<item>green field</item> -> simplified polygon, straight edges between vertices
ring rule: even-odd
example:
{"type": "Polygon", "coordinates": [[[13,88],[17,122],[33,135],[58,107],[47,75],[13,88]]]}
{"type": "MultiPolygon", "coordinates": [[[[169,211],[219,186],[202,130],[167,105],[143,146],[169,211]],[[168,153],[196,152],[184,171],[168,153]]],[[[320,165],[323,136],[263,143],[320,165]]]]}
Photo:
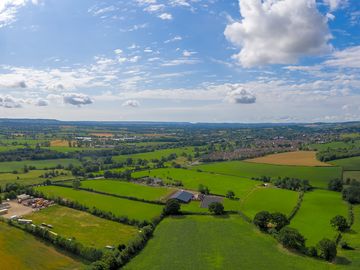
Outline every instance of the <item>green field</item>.
{"type": "Polygon", "coordinates": [[[350,158],[340,159],[329,162],[330,163],[336,166],[339,166],[343,168],[343,170],[348,171],[353,171],[360,170],[360,157],[352,157],[350,158]]]}
{"type": "Polygon", "coordinates": [[[227,162],[221,162],[211,163],[195,166],[192,169],[202,169],[200,170],[211,172],[228,175],[232,175],[249,178],[255,177],[268,176],[275,178],[280,177],[290,177],[309,180],[313,186],[326,188],[329,180],[336,178],[341,178],[341,168],[337,167],[319,167],[297,166],[274,165],[266,164],[261,164],[238,161],[231,161],[227,162]]]}
{"type": "Polygon", "coordinates": [[[346,149],[357,147],[360,147],[360,140],[356,140],[347,142],[341,141],[337,141],[328,143],[320,144],[310,144],[309,147],[312,150],[318,150],[318,151],[330,149],[337,149],[341,148],[346,149]]]}
{"type": "Polygon", "coordinates": [[[0,173],[3,172],[12,172],[16,170],[17,171],[21,172],[26,164],[27,167],[28,166],[35,166],[37,170],[38,169],[54,168],[58,165],[67,166],[70,164],[77,165],[81,165],[81,164],[78,160],[74,159],[51,159],[47,160],[30,160],[20,161],[4,162],[0,162],[0,173]]]}
{"type": "Polygon", "coordinates": [[[320,240],[325,237],[332,239],[334,239],[336,232],[330,225],[330,221],[334,216],[339,215],[348,216],[348,207],[341,197],[341,193],[323,190],[316,190],[314,191],[305,193],[301,207],[293,219],[290,226],[298,229],[305,237],[309,246],[314,245],[320,240]]]}
{"type": "Polygon", "coordinates": [[[289,215],[297,203],[299,194],[296,192],[283,189],[273,188],[256,188],[247,196],[240,202],[242,212],[248,216],[248,217],[253,218],[258,212],[263,211],[276,212],[280,212],[286,215],[289,215]]]}
{"type": "Polygon", "coordinates": [[[127,244],[131,238],[137,234],[138,230],[134,227],[111,221],[94,216],[88,213],[56,205],[37,212],[35,212],[26,217],[33,220],[34,224],[41,225],[41,223],[51,224],[53,226],[52,231],[64,237],[69,238],[73,237],[78,241],[86,246],[90,246],[98,248],[103,248],[107,245],[116,246],[120,244],[127,244]]]}
{"type": "Polygon", "coordinates": [[[352,179],[359,180],[360,182],[360,171],[344,171],[343,174],[343,179],[345,180],[349,178],[352,179]]]}
{"type": "Polygon", "coordinates": [[[156,228],[154,236],[149,242],[143,251],[128,264],[124,269],[131,270],[145,269],[160,270],[165,270],[170,269],[175,270],[194,269],[198,270],[221,269],[235,270],[236,269],[277,269],[281,270],[296,269],[311,269],[315,270],[322,269],[334,269],[336,268],[324,262],[306,257],[297,256],[286,251],[277,244],[276,240],[269,236],[258,232],[253,226],[246,223],[238,216],[233,216],[226,218],[207,216],[187,216],[189,217],[169,218],[166,219],[156,228]]]}
{"type": "Polygon", "coordinates": [[[145,203],[119,198],[94,193],[85,191],[77,190],[71,188],[55,186],[41,186],[35,188],[45,194],[44,195],[64,198],[72,201],[76,201],[90,208],[95,207],[102,210],[111,212],[117,216],[126,216],[131,219],[141,220],[146,220],[150,221],[154,217],[158,216],[161,212],[163,207],[162,205],[158,205],[145,203]]]}
{"type": "MultiPolygon", "coordinates": [[[[16,174],[10,173],[0,173],[0,186],[5,186],[7,182],[8,183],[18,183],[23,185],[27,185],[38,184],[43,182],[47,179],[39,177],[48,171],[44,170],[33,170],[26,173],[20,173],[16,174]]],[[[57,171],[66,173],[68,175],[62,175],[49,179],[52,180],[61,180],[70,179],[74,178],[71,173],[71,172],[63,170],[55,170],[57,171]]]]}
{"type": "MultiPolygon", "coordinates": [[[[185,204],[181,204],[181,211],[196,213],[210,213],[207,208],[201,208],[200,205],[201,203],[198,201],[192,201],[189,203],[185,204]]],[[[225,211],[239,211],[240,209],[240,201],[238,200],[232,200],[225,198],[224,199],[222,203],[225,211]]]]}
{"type": "Polygon", "coordinates": [[[0,222],[0,269],[5,270],[26,270],[30,269],[34,270],[43,269],[56,269],[60,270],[75,269],[83,269],[84,265],[78,261],[61,253],[52,247],[38,240],[33,236],[19,229],[14,228],[0,222]]]}
{"type": "Polygon", "coordinates": [[[228,190],[233,190],[237,197],[243,197],[260,183],[260,182],[234,176],[214,174],[205,172],[198,172],[194,170],[179,169],[171,168],[163,168],[161,169],[156,169],[148,171],[142,171],[136,172],[132,174],[133,177],[138,178],[148,176],[164,179],[163,180],[168,183],[171,183],[175,180],[180,180],[185,188],[193,190],[198,190],[199,184],[203,184],[209,188],[211,193],[215,194],[226,195],[228,190]]]}
{"type": "Polygon", "coordinates": [[[81,181],[81,188],[87,188],[92,189],[98,191],[119,195],[132,197],[149,200],[156,201],[164,199],[174,191],[174,189],[167,188],[161,187],[154,187],[122,181],[116,180],[90,180],[86,181],[81,181]]]}

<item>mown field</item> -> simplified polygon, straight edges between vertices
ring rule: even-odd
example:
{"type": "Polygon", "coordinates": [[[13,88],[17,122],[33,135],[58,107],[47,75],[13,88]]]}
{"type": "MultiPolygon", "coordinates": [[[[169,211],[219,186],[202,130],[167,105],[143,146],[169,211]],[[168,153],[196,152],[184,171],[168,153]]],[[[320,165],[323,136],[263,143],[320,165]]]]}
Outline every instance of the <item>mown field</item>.
{"type": "Polygon", "coordinates": [[[316,190],[314,191],[305,193],[301,207],[291,222],[290,226],[296,228],[304,235],[307,240],[307,246],[315,245],[320,240],[325,237],[333,240],[337,232],[330,226],[330,221],[334,216],[339,215],[348,216],[348,207],[341,197],[341,193],[323,190],[316,190]]]}
{"type": "Polygon", "coordinates": [[[316,159],[316,152],[314,151],[297,151],[293,152],[289,152],[274,154],[269,155],[252,159],[246,160],[248,162],[268,164],[281,165],[304,166],[331,166],[331,165],[320,161],[316,159]]]}
{"type": "Polygon", "coordinates": [[[212,172],[220,174],[231,175],[248,178],[265,176],[269,176],[274,178],[281,177],[291,177],[309,180],[313,186],[318,187],[327,188],[328,181],[335,178],[341,178],[342,174],[342,171],[340,167],[320,167],[298,166],[275,165],[265,164],[260,164],[248,162],[236,161],[230,161],[228,162],[218,162],[199,165],[192,168],[195,170],[199,169],[203,171],[212,172]]]}
{"type": "Polygon", "coordinates": [[[0,162],[0,173],[3,172],[11,172],[15,171],[22,172],[23,169],[25,165],[28,166],[35,166],[37,170],[38,169],[43,169],[54,168],[58,165],[67,166],[70,164],[77,165],[81,165],[81,164],[78,160],[74,159],[51,159],[47,160],[30,160],[20,161],[4,162],[0,162]]]}
{"type": "Polygon", "coordinates": [[[158,216],[162,212],[163,206],[159,205],[145,203],[119,198],[94,193],[85,191],[77,190],[71,188],[55,186],[42,186],[35,188],[48,196],[60,197],[65,198],[72,201],[76,201],[90,208],[94,207],[105,211],[109,211],[118,216],[126,216],[131,219],[141,220],[146,220],[150,221],[153,217],[158,216]]]}
{"type": "MultiPolygon", "coordinates": [[[[39,177],[44,174],[48,170],[33,170],[26,173],[16,173],[18,174],[11,173],[0,173],[0,186],[5,186],[7,182],[8,183],[18,183],[23,185],[27,185],[38,184],[43,182],[47,179],[39,177]]],[[[61,180],[70,179],[74,178],[71,173],[71,172],[63,170],[57,170],[59,169],[55,170],[59,172],[63,172],[68,175],[60,175],[50,179],[53,180],[61,180]]]]}
{"type": "Polygon", "coordinates": [[[171,218],[167,218],[156,228],[154,236],[149,242],[143,251],[128,264],[124,269],[129,270],[151,269],[156,270],[170,269],[174,270],[193,269],[201,270],[216,269],[281,269],[302,269],[334,269],[336,268],[324,262],[307,257],[297,256],[286,251],[277,244],[276,240],[266,235],[259,232],[252,226],[246,223],[239,216],[233,216],[226,218],[207,216],[186,216],[188,217],[171,218]]]}
{"type": "Polygon", "coordinates": [[[283,189],[273,188],[256,188],[244,198],[240,202],[242,212],[252,219],[258,212],[263,211],[276,212],[280,212],[286,215],[289,215],[297,203],[299,194],[296,192],[283,189]]]}
{"type": "Polygon", "coordinates": [[[193,170],[182,169],[168,168],[161,168],[163,169],[158,169],[142,171],[136,172],[132,174],[133,177],[138,178],[149,176],[156,178],[161,178],[167,183],[172,183],[176,180],[181,181],[184,188],[194,190],[198,190],[199,185],[202,184],[206,186],[210,189],[210,193],[222,195],[226,195],[228,190],[233,190],[237,197],[243,197],[255,187],[260,184],[260,182],[244,178],[234,176],[214,174],[205,172],[200,172],[193,170]]]}
{"type": "Polygon", "coordinates": [[[127,244],[131,238],[137,234],[138,232],[137,228],[97,217],[85,212],[76,210],[69,208],[56,205],[37,212],[34,212],[25,218],[33,220],[34,224],[41,225],[41,223],[51,224],[53,226],[52,231],[64,237],[69,238],[73,237],[78,241],[86,246],[90,246],[98,248],[103,248],[107,245],[116,246],[120,244],[127,244]]]}
{"type": "Polygon", "coordinates": [[[360,157],[350,157],[352,158],[347,158],[335,160],[330,162],[333,165],[342,167],[345,171],[353,171],[360,170],[360,157]]]}
{"type": "Polygon", "coordinates": [[[9,226],[1,222],[0,223],[0,269],[5,270],[22,270],[55,269],[63,270],[76,269],[84,269],[84,264],[72,258],[61,253],[52,247],[38,240],[33,236],[20,230],[9,226]]]}
{"type": "Polygon", "coordinates": [[[90,180],[86,181],[81,181],[81,188],[87,188],[92,189],[98,191],[119,195],[132,197],[149,200],[156,201],[162,200],[169,196],[171,193],[175,191],[174,189],[162,187],[150,187],[145,185],[137,184],[132,183],[118,180],[90,180]]]}

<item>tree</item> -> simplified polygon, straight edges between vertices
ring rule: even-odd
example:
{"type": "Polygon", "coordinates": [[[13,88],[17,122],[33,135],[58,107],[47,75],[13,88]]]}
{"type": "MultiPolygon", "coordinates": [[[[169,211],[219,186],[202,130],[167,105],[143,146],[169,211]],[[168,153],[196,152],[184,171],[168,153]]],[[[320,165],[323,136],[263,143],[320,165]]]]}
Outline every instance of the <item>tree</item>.
{"type": "Polygon", "coordinates": [[[72,185],[74,189],[79,189],[81,185],[81,181],[77,179],[73,180],[73,181],[72,185]]]}
{"type": "Polygon", "coordinates": [[[166,203],[166,204],[163,210],[163,214],[168,215],[176,215],[180,214],[180,209],[181,207],[179,201],[175,199],[169,199],[166,203]]]}
{"type": "Polygon", "coordinates": [[[202,194],[208,195],[210,192],[209,188],[208,187],[201,184],[200,184],[198,188],[198,191],[202,194]]]}
{"type": "Polygon", "coordinates": [[[214,202],[210,203],[208,208],[210,212],[216,215],[222,215],[224,212],[224,207],[222,203],[218,202],[214,202]]]}
{"type": "Polygon", "coordinates": [[[287,217],[283,214],[279,212],[276,212],[271,214],[271,218],[270,222],[274,225],[276,230],[278,231],[282,229],[284,227],[290,224],[290,223],[287,217]]]}
{"type": "Polygon", "coordinates": [[[285,227],[280,230],[278,237],[279,242],[285,247],[287,248],[294,249],[301,251],[303,251],[305,247],[305,239],[296,229],[288,227],[285,227]]]}
{"type": "Polygon", "coordinates": [[[268,229],[268,225],[271,219],[271,214],[267,211],[261,211],[256,214],[253,220],[253,222],[259,229],[264,231],[268,229]]]}
{"type": "Polygon", "coordinates": [[[328,188],[329,190],[341,192],[343,188],[343,181],[340,179],[333,179],[331,180],[330,180],[328,184],[328,188]]]}
{"type": "Polygon", "coordinates": [[[324,259],[328,261],[332,261],[336,256],[337,254],[336,243],[333,241],[325,238],[318,242],[318,244],[317,247],[319,251],[319,256],[324,259]]]}
{"type": "Polygon", "coordinates": [[[343,199],[351,203],[360,203],[360,183],[356,182],[357,181],[352,181],[350,185],[343,189],[342,193],[343,199]]]}
{"type": "Polygon", "coordinates": [[[330,223],[333,227],[339,231],[343,232],[349,228],[348,222],[347,222],[346,218],[340,215],[338,215],[334,217],[330,220],[330,223]]]}
{"type": "Polygon", "coordinates": [[[226,198],[233,199],[235,198],[235,194],[232,190],[228,190],[230,191],[227,191],[226,198]]]}

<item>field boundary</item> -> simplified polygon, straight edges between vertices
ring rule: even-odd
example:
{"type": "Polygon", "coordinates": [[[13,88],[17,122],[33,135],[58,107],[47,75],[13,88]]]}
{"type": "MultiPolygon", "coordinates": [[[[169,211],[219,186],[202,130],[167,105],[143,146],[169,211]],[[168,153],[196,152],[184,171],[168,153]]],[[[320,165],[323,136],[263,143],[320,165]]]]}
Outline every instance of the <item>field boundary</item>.
{"type": "Polygon", "coordinates": [[[302,191],[300,192],[299,193],[298,201],[296,205],[290,214],[289,213],[288,220],[290,221],[292,220],[300,209],[302,204],[304,195],[305,193],[302,191]]]}

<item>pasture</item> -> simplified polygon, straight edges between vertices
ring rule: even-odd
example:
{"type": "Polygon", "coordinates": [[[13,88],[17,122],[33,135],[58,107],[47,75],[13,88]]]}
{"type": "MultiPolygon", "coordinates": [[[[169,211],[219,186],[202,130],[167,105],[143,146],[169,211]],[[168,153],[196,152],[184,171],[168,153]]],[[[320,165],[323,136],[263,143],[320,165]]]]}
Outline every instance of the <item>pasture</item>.
{"type": "Polygon", "coordinates": [[[213,172],[219,174],[230,175],[248,178],[265,176],[269,176],[273,178],[284,177],[290,177],[309,180],[313,186],[318,187],[327,188],[328,181],[335,178],[341,178],[342,172],[341,167],[320,167],[298,166],[275,165],[265,164],[261,164],[239,161],[229,161],[227,162],[217,162],[204,164],[192,167],[195,171],[199,169],[207,172],[213,172]]]}
{"type": "Polygon", "coordinates": [[[341,197],[341,193],[324,190],[314,190],[314,191],[305,193],[301,207],[291,222],[290,226],[299,230],[307,240],[307,246],[315,245],[320,240],[325,237],[333,240],[337,232],[330,226],[330,219],[337,215],[342,215],[347,218],[348,212],[348,207],[341,197]]]}
{"type": "Polygon", "coordinates": [[[67,199],[71,201],[76,201],[90,208],[94,207],[101,210],[111,212],[117,216],[127,216],[129,219],[144,220],[150,221],[152,218],[157,216],[161,214],[163,207],[162,205],[149,204],[136,201],[113,197],[80,190],[76,190],[72,188],[63,187],[55,186],[41,186],[35,188],[48,196],[59,197],[67,199]]]}
{"type": "Polygon", "coordinates": [[[335,160],[330,162],[332,164],[336,166],[342,167],[344,171],[355,171],[360,170],[360,157],[350,157],[352,158],[347,158],[335,160]]]}
{"type": "Polygon", "coordinates": [[[55,205],[37,212],[34,212],[25,218],[33,220],[34,224],[39,225],[42,223],[50,224],[53,226],[52,231],[64,237],[69,238],[73,237],[83,245],[98,248],[103,248],[107,245],[116,246],[120,244],[127,244],[133,236],[137,235],[138,231],[135,227],[130,226],[111,221],[94,216],[88,213],[57,205],[55,205]]]}
{"type": "Polygon", "coordinates": [[[16,171],[21,172],[26,164],[26,166],[35,166],[37,170],[38,169],[43,169],[54,168],[58,165],[67,166],[70,164],[77,165],[81,165],[81,164],[78,160],[74,159],[51,159],[47,160],[28,160],[20,161],[4,162],[0,162],[0,173],[3,172],[11,172],[16,171]]]}
{"type": "Polygon", "coordinates": [[[344,171],[343,174],[343,179],[345,180],[349,178],[349,179],[353,179],[358,180],[360,181],[360,171],[344,171]]]}
{"type": "Polygon", "coordinates": [[[360,140],[356,140],[347,142],[343,141],[336,141],[327,143],[317,144],[311,144],[307,146],[312,150],[316,150],[318,151],[330,149],[336,149],[341,148],[346,149],[360,147],[360,140]]]}
{"type": "Polygon", "coordinates": [[[23,270],[52,269],[66,270],[73,269],[82,269],[85,267],[81,262],[69,257],[50,246],[40,241],[33,236],[19,229],[11,227],[4,223],[0,222],[0,268],[3,269],[23,270]]]}
{"type": "Polygon", "coordinates": [[[159,201],[164,199],[170,195],[175,190],[170,188],[160,187],[152,187],[140,184],[134,184],[134,183],[117,180],[88,180],[81,182],[81,187],[91,189],[98,191],[124,196],[134,197],[136,198],[154,201],[159,201]]]}
{"type": "Polygon", "coordinates": [[[314,151],[297,151],[293,152],[289,152],[274,154],[269,155],[252,159],[246,160],[248,162],[268,164],[279,165],[305,166],[331,166],[331,165],[320,161],[316,159],[316,152],[314,151]]]}
{"type": "Polygon", "coordinates": [[[273,188],[265,188],[261,187],[255,189],[244,198],[240,202],[242,212],[249,217],[253,219],[256,214],[261,211],[280,212],[288,216],[296,205],[298,198],[299,194],[296,192],[283,189],[273,188]]]}
{"type": "Polygon", "coordinates": [[[144,269],[161,270],[170,269],[174,270],[193,269],[201,270],[216,269],[277,269],[281,270],[296,269],[302,270],[313,269],[313,270],[332,269],[330,265],[324,262],[306,257],[294,255],[280,247],[277,243],[275,239],[265,234],[258,232],[253,226],[246,223],[238,216],[233,215],[228,217],[198,216],[192,216],[173,218],[168,218],[162,221],[155,231],[154,236],[148,243],[143,251],[128,264],[123,268],[127,270],[140,270],[144,269]]]}
{"type": "Polygon", "coordinates": [[[163,169],[158,169],[135,172],[132,175],[133,177],[138,178],[150,176],[156,178],[161,178],[166,183],[174,183],[175,180],[182,182],[184,188],[194,190],[198,190],[199,185],[201,184],[206,186],[210,189],[210,193],[223,195],[227,195],[226,194],[228,190],[233,190],[237,197],[243,197],[260,183],[260,182],[244,178],[234,176],[214,174],[205,172],[200,172],[193,170],[182,169],[168,168],[161,168],[163,169]]]}

